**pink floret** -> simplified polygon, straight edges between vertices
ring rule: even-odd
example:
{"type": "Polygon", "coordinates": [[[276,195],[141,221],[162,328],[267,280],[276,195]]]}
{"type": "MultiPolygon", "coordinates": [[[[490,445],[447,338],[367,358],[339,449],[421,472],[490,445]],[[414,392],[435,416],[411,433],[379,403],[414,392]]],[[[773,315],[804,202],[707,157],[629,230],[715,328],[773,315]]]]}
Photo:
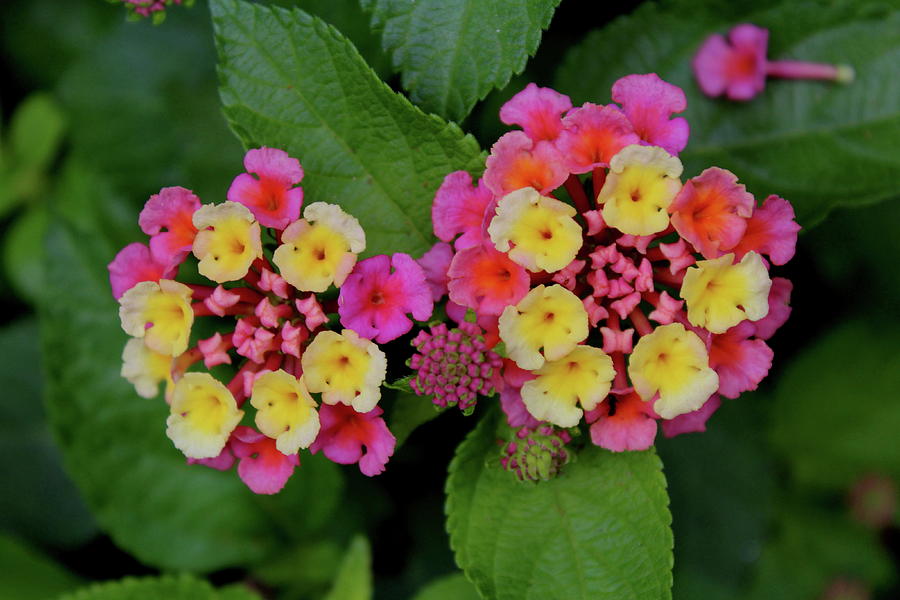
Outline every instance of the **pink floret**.
{"type": "Polygon", "coordinates": [[[750,251],[768,255],[772,263],[776,265],[784,265],[794,256],[798,233],[801,227],[796,223],[794,209],[788,201],[775,195],[770,195],[764,202],[762,206],[757,208],[749,218],[744,236],[734,249],[738,260],[750,251]]]}
{"type": "Polygon", "coordinates": [[[586,421],[591,423],[590,430],[591,439],[594,444],[614,452],[646,450],[652,446],[657,432],[657,424],[650,403],[644,403],[636,393],[631,392],[616,399],[614,412],[608,398],[594,410],[586,413],[586,421]]]}
{"type": "Polygon", "coordinates": [[[737,398],[742,392],[755,390],[771,368],[774,353],[763,340],[750,338],[755,334],[755,325],[749,321],[744,321],[722,334],[713,335],[709,355],[709,366],[715,370],[719,377],[719,393],[728,398],[737,398]]]}
{"type": "Polygon", "coordinates": [[[732,28],[728,36],[728,42],[721,34],[714,34],[708,37],[693,58],[692,67],[699,86],[706,96],[715,97],[724,94],[732,100],[750,100],[764,89],[766,76],[766,57],[768,38],[768,30],[744,23],[732,28]]]}
{"type": "Polygon", "coordinates": [[[519,125],[531,139],[537,142],[543,140],[554,141],[562,129],[562,123],[561,116],[573,107],[570,98],[550,88],[542,88],[533,83],[529,83],[526,87],[503,105],[500,110],[500,120],[507,125],[519,125]]]}
{"type": "Polygon", "coordinates": [[[139,216],[139,224],[143,232],[151,237],[150,248],[155,260],[165,264],[180,264],[191,250],[197,231],[192,222],[193,213],[201,206],[200,199],[189,190],[182,187],[166,187],[149,198],[139,216]]]}
{"type": "Polygon", "coordinates": [[[396,253],[391,257],[379,255],[358,262],[341,288],[338,302],[341,325],[355,331],[361,336],[383,343],[393,340],[408,332],[414,323],[405,315],[410,314],[417,320],[424,321],[430,317],[433,309],[433,299],[423,270],[408,254],[396,253]]]}
{"type": "Polygon", "coordinates": [[[227,199],[247,206],[261,225],[282,229],[299,218],[303,199],[303,190],[299,187],[292,187],[301,181],[304,174],[299,162],[282,150],[265,147],[248,151],[244,159],[244,165],[247,173],[238,175],[233,181],[227,193],[227,199]]]}
{"type": "Polygon", "coordinates": [[[681,117],[671,119],[671,114],[683,112],[687,106],[686,98],[682,89],[661,79],[655,73],[629,75],[617,80],[612,86],[612,99],[621,105],[625,114],[631,122],[637,135],[648,144],[661,147],[676,156],[686,146],[689,135],[689,127],[687,121],[681,117]]]}
{"type": "Polygon", "coordinates": [[[234,454],[239,460],[237,471],[241,479],[255,494],[275,494],[282,489],[300,462],[298,454],[284,455],[276,447],[276,441],[249,427],[239,425],[232,434],[229,444],[234,454]]]}
{"type": "Polygon", "coordinates": [[[437,303],[441,298],[447,294],[448,290],[447,286],[449,279],[447,271],[454,254],[451,245],[445,242],[438,242],[421,257],[416,262],[421,266],[426,276],[426,280],[432,293],[432,300],[437,303]]]}
{"type": "Polygon", "coordinates": [[[524,268],[511,260],[507,254],[500,252],[490,245],[482,245],[461,251],[454,256],[448,271],[449,280],[448,284],[449,296],[452,301],[468,308],[475,309],[479,315],[500,315],[505,307],[515,304],[527,294],[530,286],[530,276],[524,268]]]}
{"type": "Polygon", "coordinates": [[[531,187],[543,194],[548,194],[564,183],[569,174],[564,158],[552,143],[545,141],[535,142],[523,132],[513,131],[505,134],[492,146],[491,152],[486,161],[486,167],[483,180],[488,189],[496,196],[501,197],[511,192],[522,188],[531,187]]]}
{"type": "Polygon", "coordinates": [[[556,147],[566,157],[568,171],[578,174],[588,172],[597,167],[608,167],[613,156],[626,146],[639,143],[640,140],[628,118],[616,107],[612,105],[602,106],[586,103],[581,107],[573,109],[563,120],[564,128],[556,142],[556,147]]]}
{"type": "Polygon", "coordinates": [[[528,411],[521,397],[521,388],[526,382],[537,377],[529,371],[520,368],[512,361],[508,359],[503,359],[503,386],[500,392],[500,401],[501,407],[505,414],[510,427],[525,427],[532,429],[538,426],[541,422],[533,417],[528,411]]]}
{"type": "Polygon", "coordinates": [[[766,316],[754,323],[757,338],[764,340],[769,339],[788,319],[791,313],[790,300],[793,285],[790,280],[779,277],[773,277],[769,297],[769,310],[766,316]]]}
{"type": "Polygon", "coordinates": [[[463,249],[480,244],[484,236],[482,226],[486,209],[494,198],[482,179],[473,188],[471,175],[464,171],[456,171],[447,175],[436,193],[432,206],[432,222],[435,235],[444,242],[451,242],[457,235],[461,234],[454,244],[457,249],[463,249]]]}
{"type": "Polygon", "coordinates": [[[708,420],[718,409],[721,405],[721,401],[718,395],[712,395],[698,410],[680,415],[670,420],[663,420],[661,424],[664,436],[668,438],[687,433],[700,432],[706,431],[706,424],[708,420]]]}
{"type": "Polygon", "coordinates": [[[352,407],[341,404],[329,405],[324,403],[319,410],[321,429],[316,439],[310,447],[310,451],[314,454],[321,450],[329,460],[341,464],[349,464],[358,463],[361,472],[370,477],[382,473],[395,448],[396,440],[381,417],[383,411],[378,407],[367,413],[357,413],[352,407]]]}
{"type": "Polygon", "coordinates": [[[177,265],[168,266],[157,261],[152,257],[150,248],[143,244],[136,242],[123,247],[108,266],[110,282],[114,298],[118,299],[136,284],[143,281],[158,281],[162,279],[172,279],[177,269],[177,265]]]}

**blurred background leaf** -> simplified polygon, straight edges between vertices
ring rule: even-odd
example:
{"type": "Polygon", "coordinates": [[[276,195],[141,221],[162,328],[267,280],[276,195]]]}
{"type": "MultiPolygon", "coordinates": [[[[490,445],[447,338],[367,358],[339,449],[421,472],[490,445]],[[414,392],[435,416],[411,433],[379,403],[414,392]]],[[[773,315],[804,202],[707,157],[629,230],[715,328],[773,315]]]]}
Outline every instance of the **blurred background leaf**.
{"type": "Polygon", "coordinates": [[[355,536],[344,556],[331,590],[324,600],[371,600],[372,596],[371,553],[367,539],[362,536],[355,536]]]}
{"type": "Polygon", "coordinates": [[[0,577],[0,598],[15,600],[49,600],[75,588],[83,583],[80,579],[14,537],[0,534],[0,565],[2,565],[2,577],[0,577]]]}
{"type": "Polygon", "coordinates": [[[217,590],[207,582],[189,575],[155,577],[129,578],[118,581],[95,584],[63,596],[59,600],[157,600],[161,599],[172,600],[259,600],[259,596],[248,589],[237,586],[217,590]]]}
{"type": "Polygon", "coordinates": [[[681,155],[688,178],[713,165],[734,171],[758,199],[776,193],[793,202],[799,222],[806,227],[816,224],[835,206],[869,204],[898,195],[896,182],[900,176],[900,156],[895,150],[900,140],[900,80],[896,76],[900,53],[900,8],[876,1],[825,1],[694,4],[689,2],[645,3],[631,15],[620,18],[592,34],[570,52],[556,80],[557,90],[571,95],[574,102],[609,102],[611,83],[626,74],[652,72],[686,90],[689,108],[684,114],[691,126],[691,140],[681,155]],[[739,103],[703,97],[693,79],[689,62],[703,40],[712,33],[726,33],[729,27],[746,21],[770,29],[769,59],[793,59],[853,65],[857,78],[851,85],[769,80],[764,92],[750,103],[739,103]]]}
{"type": "Polygon", "coordinates": [[[481,597],[473,584],[466,579],[464,575],[460,573],[446,576],[431,582],[416,594],[413,600],[479,600],[481,597]]]}
{"type": "Polygon", "coordinates": [[[514,73],[521,73],[529,57],[534,54],[560,0],[504,0],[488,2],[472,0],[361,0],[362,5],[371,12],[373,28],[382,32],[384,47],[392,54],[394,66],[401,72],[403,86],[410,94],[410,98],[426,112],[432,112],[450,120],[460,122],[469,113],[476,101],[485,97],[492,89],[505,87],[514,73]]]}

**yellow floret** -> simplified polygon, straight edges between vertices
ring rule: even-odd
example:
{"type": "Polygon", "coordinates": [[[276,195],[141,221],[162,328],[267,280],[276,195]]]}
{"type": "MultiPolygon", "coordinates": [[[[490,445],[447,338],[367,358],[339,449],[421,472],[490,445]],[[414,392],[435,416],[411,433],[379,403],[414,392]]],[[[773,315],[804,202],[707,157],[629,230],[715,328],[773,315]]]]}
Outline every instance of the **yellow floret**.
{"type": "Polygon", "coordinates": [[[147,347],[143,340],[136,338],[131,338],[127,342],[122,355],[123,364],[121,370],[121,376],[133,384],[138,395],[145,398],[152,398],[157,395],[159,382],[167,382],[167,388],[173,384],[171,369],[173,362],[172,356],[156,352],[147,347]]]}
{"type": "Polygon", "coordinates": [[[659,394],[653,408],[663,418],[667,419],[699,409],[718,388],[719,383],[718,374],[708,366],[708,353],[702,340],[694,333],[685,329],[679,322],[657,327],[652,333],[641,337],[630,356],[628,372],[636,391],[644,401],[650,401],[659,394]]]}
{"type": "Polygon", "coordinates": [[[583,410],[593,410],[609,393],[615,372],[611,358],[600,349],[588,346],[579,345],[567,355],[560,359],[545,362],[543,366],[534,372],[538,377],[525,383],[521,389],[521,397],[529,413],[538,420],[547,421],[562,427],[575,427],[583,416],[583,410]]]}
{"type": "Polygon", "coordinates": [[[198,270],[204,276],[218,283],[238,280],[246,275],[252,262],[263,255],[260,237],[260,227],[247,207],[235,202],[228,201],[217,205],[204,205],[193,214],[193,225],[199,229],[193,244],[193,252],[199,261],[198,270]]]}
{"type": "Polygon", "coordinates": [[[661,148],[651,146],[629,145],[611,159],[609,175],[596,200],[603,205],[602,215],[605,222],[626,234],[635,235],[650,235],[665,230],[669,223],[668,207],[681,188],[680,176],[682,172],[682,165],[679,159],[670,155],[661,148]]]}
{"type": "Polygon", "coordinates": [[[120,305],[119,314],[123,330],[131,336],[144,339],[144,343],[153,351],[170,356],[177,356],[186,351],[194,316],[190,301],[192,293],[190,288],[180,283],[170,280],[163,279],[158,282],[150,281],[140,282],[126,292],[119,300],[120,305]]]}
{"type": "Polygon", "coordinates": [[[239,423],[244,413],[238,409],[234,398],[226,386],[215,379],[208,373],[191,372],[186,374],[175,383],[170,410],[170,415],[167,420],[167,435],[178,449],[182,451],[187,457],[197,459],[217,457],[221,452],[231,433],[239,423]]]}
{"type": "Polygon", "coordinates": [[[283,454],[294,454],[302,448],[307,448],[315,439],[319,431],[320,425],[315,402],[309,393],[303,381],[280,369],[273,372],[264,373],[254,382],[250,402],[257,410],[255,421],[260,431],[267,436],[276,440],[276,447],[283,454]]]}
{"type": "Polygon", "coordinates": [[[681,296],[686,302],[688,319],[692,325],[704,328],[714,333],[722,333],[746,319],[753,321],[763,318],[768,312],[768,298],[771,285],[771,280],[760,255],[751,251],[737,264],[733,264],[734,254],[730,253],[716,259],[698,261],[695,267],[688,268],[681,287],[681,296]]]}
{"type": "Polygon", "coordinates": [[[380,400],[380,386],[386,375],[386,356],[373,342],[358,335],[354,330],[345,329],[339,334],[332,331],[323,331],[316,336],[304,352],[301,360],[306,384],[310,392],[321,393],[323,402],[330,404],[342,403],[353,407],[357,412],[364,413],[371,411],[380,400]]]}
{"type": "Polygon", "coordinates": [[[499,318],[499,333],[506,346],[508,356],[524,369],[531,370],[540,368],[546,360],[557,360],[569,353],[588,336],[588,316],[581,301],[571,292],[559,285],[544,286],[540,285],[533,289],[515,306],[507,306],[499,318]]]}
{"type": "Polygon", "coordinates": [[[274,253],[273,261],[286,281],[300,291],[323,292],[332,284],[340,287],[355,265],[357,254],[365,250],[365,235],[358,221],[335,205],[318,202],[308,206],[304,213],[304,218],[293,223],[283,231],[282,244],[274,253]]]}
{"type": "Polygon", "coordinates": [[[556,272],[573,261],[582,245],[582,230],[572,217],[576,214],[575,209],[569,205],[554,199],[542,196],[534,189],[529,187],[512,192],[501,199],[488,229],[492,242],[499,251],[508,253],[510,259],[533,272],[556,272]]]}

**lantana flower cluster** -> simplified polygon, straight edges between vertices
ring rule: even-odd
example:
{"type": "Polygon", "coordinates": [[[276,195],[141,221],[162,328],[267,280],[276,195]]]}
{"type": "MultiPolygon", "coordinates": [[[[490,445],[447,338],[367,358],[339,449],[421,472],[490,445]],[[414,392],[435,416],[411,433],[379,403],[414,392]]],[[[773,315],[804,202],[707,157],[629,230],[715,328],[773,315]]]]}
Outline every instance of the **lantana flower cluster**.
{"type": "Polygon", "coordinates": [[[408,332],[417,321],[431,317],[433,302],[424,271],[411,256],[399,253],[359,259],[367,244],[359,222],[337,205],[317,201],[304,206],[301,163],[280,149],[261,148],[248,151],[244,159],[245,172],[234,178],[224,202],[204,205],[189,189],[168,186],[148,199],[138,220],[150,243],[132,243],[121,250],[109,266],[112,293],[119,300],[121,326],[130,337],[123,352],[122,375],[134,384],[139,396],[155,397],[162,382],[169,407],[166,434],[189,461],[226,471],[236,463],[239,476],[256,493],[276,493],[300,464],[299,452],[306,449],[342,464],[356,463],[364,474],[372,476],[382,472],[396,445],[378,406],[386,370],[386,356],[379,346],[408,332]]]}
{"type": "Polygon", "coordinates": [[[496,389],[515,438],[505,446],[503,464],[525,479],[544,478],[568,458],[562,447],[571,437],[555,433],[582,426],[594,444],[615,451],[649,449],[660,425],[666,436],[701,430],[721,400],[755,389],[771,367],[773,354],[766,342],[788,318],[791,282],[769,274],[772,266],[784,265],[794,254],[798,227],[791,204],[774,194],[759,202],[731,171],[713,166],[686,180],[678,155],[688,143],[689,123],[676,115],[687,109],[684,91],[651,73],[623,77],[612,86],[612,104],[574,106],[566,95],[530,84],[501,108],[500,120],[518,128],[501,136],[491,149],[483,176],[474,182],[467,172],[449,173],[435,196],[432,213],[435,234],[441,241],[421,259],[436,301],[447,296],[447,313],[459,323],[452,352],[446,352],[448,331],[423,332],[416,340],[414,389],[442,405],[461,403],[460,379],[442,380],[435,374],[465,372],[465,389],[485,395],[496,389]]]}
{"type": "Polygon", "coordinates": [[[193,6],[194,0],[107,0],[114,3],[120,3],[125,6],[128,11],[129,18],[139,19],[143,18],[152,17],[155,23],[160,22],[164,17],[166,9],[172,5],[179,5],[184,4],[188,6],[193,6]]]}

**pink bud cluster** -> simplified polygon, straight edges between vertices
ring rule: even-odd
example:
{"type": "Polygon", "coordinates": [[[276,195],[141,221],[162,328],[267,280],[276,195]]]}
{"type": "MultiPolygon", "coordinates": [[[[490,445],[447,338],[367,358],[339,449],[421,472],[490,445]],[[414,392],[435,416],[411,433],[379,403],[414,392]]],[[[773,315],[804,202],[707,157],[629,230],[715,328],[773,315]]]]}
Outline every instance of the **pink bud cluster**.
{"type": "MultiPolygon", "coordinates": [[[[181,5],[184,0],[120,0],[126,7],[130,14],[145,18],[155,14],[160,14],[164,12],[169,5],[181,5]]],[[[187,5],[192,4],[192,0],[188,0],[187,5]]]]}
{"type": "Polygon", "coordinates": [[[431,396],[435,405],[439,407],[457,406],[466,415],[471,414],[479,396],[491,396],[495,389],[495,379],[499,378],[500,369],[502,362],[500,356],[488,348],[483,336],[483,331],[476,324],[463,322],[456,328],[450,329],[443,323],[432,327],[428,332],[421,330],[411,343],[418,351],[410,358],[409,365],[416,373],[410,381],[411,388],[418,394],[431,396]]]}

